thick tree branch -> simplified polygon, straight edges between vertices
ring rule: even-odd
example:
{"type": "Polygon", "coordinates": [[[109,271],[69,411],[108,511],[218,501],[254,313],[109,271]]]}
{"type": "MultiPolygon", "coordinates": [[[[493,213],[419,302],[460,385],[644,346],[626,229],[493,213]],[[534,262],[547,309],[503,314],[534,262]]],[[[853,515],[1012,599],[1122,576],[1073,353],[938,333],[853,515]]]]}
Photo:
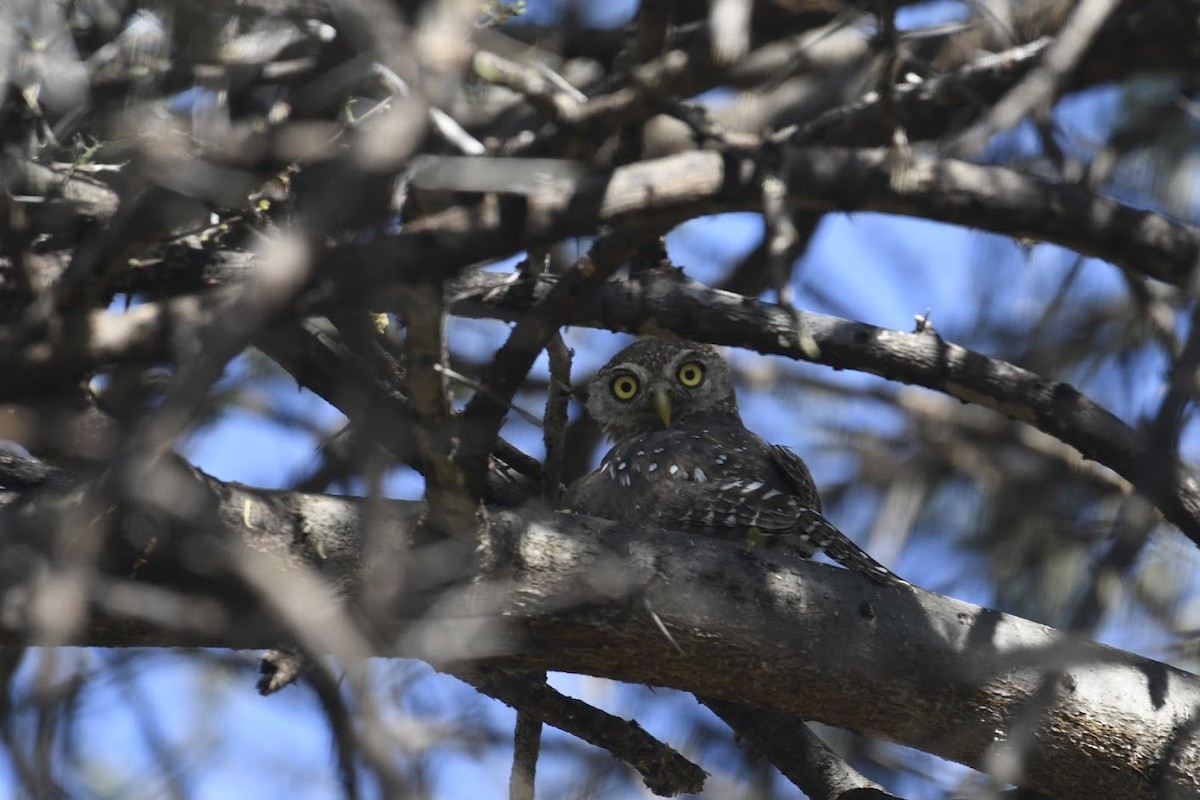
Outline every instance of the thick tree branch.
{"type": "Polygon", "coordinates": [[[491,451],[495,435],[480,444],[483,450],[477,474],[477,487],[470,487],[459,457],[461,449],[466,443],[459,426],[453,423],[444,367],[448,353],[445,339],[446,315],[443,283],[439,280],[407,286],[402,294],[402,307],[406,330],[404,349],[406,371],[405,385],[416,420],[414,439],[419,457],[428,467],[426,474],[427,523],[442,533],[472,536],[479,526],[486,524],[486,517],[481,504],[487,471],[486,457],[491,451]]]}
{"type": "Polygon", "coordinates": [[[22,489],[48,485],[60,485],[68,482],[67,476],[60,470],[35,458],[24,456],[5,450],[0,450],[0,487],[11,489],[22,489]]]}
{"type": "MultiPolygon", "coordinates": [[[[1008,169],[914,153],[899,166],[886,149],[783,147],[779,177],[787,183],[790,205],[801,211],[873,211],[933,219],[1010,236],[1054,243],[1187,289],[1200,251],[1200,232],[1194,227],[1105,198],[1078,186],[1051,181],[1008,169]]],[[[446,271],[471,260],[491,259],[527,246],[591,233],[605,224],[629,231],[663,230],[701,214],[760,209],[762,197],[758,157],[698,151],[633,164],[609,172],[575,179],[563,178],[521,193],[524,201],[518,208],[502,205],[494,216],[455,209],[418,220],[398,236],[332,253],[327,265],[334,275],[352,274],[375,285],[395,278],[391,264],[444,264],[446,271]],[[429,247],[444,242],[440,259],[429,247]],[[343,256],[368,269],[343,263],[343,256]]]]}
{"type": "MultiPolygon", "coordinates": [[[[859,730],[983,769],[996,748],[1005,748],[1008,725],[1032,702],[1045,700],[1021,784],[1059,798],[1089,798],[1099,785],[1113,799],[1187,796],[1200,790],[1200,740],[1194,720],[1200,705],[1200,679],[1171,667],[1062,634],[1043,626],[920,590],[876,586],[853,574],[822,565],[739,552],[738,545],[709,538],[635,529],[570,515],[495,510],[485,546],[486,581],[505,592],[477,591],[422,622],[444,631],[442,636],[406,636],[402,653],[435,662],[573,671],[674,688],[859,730]],[[676,651],[635,601],[647,596],[683,651],[676,651]],[[452,629],[489,629],[487,642],[452,636],[452,629]],[[1050,673],[1060,675],[1048,700],[1037,693],[1050,673]]],[[[345,593],[362,577],[359,500],[252,491],[224,485],[216,487],[226,536],[260,554],[258,573],[270,562],[283,576],[305,563],[345,593]]],[[[274,643],[270,618],[214,575],[201,574],[164,530],[155,550],[109,549],[103,567],[134,583],[166,584],[222,598],[231,613],[209,618],[222,624],[175,633],[104,609],[67,637],[72,644],[262,646],[274,643]]],[[[389,539],[410,544],[411,568],[427,570],[434,539],[421,540],[416,504],[392,503],[381,524],[393,526],[389,539]]],[[[45,555],[54,539],[27,527],[31,512],[0,511],[1,548],[45,555]]],[[[31,633],[18,612],[0,616],[0,643],[28,643],[31,633]]],[[[403,598],[398,612],[409,617],[415,604],[403,598]]]]}
{"type": "MultiPolygon", "coordinates": [[[[853,149],[784,146],[780,176],[786,182],[789,202],[795,209],[809,211],[874,211],[933,219],[1016,237],[1057,244],[1188,290],[1200,251],[1200,232],[1194,227],[1105,198],[1078,186],[1051,181],[998,166],[986,166],[916,153],[898,167],[886,149],[853,149]]],[[[761,209],[761,179],[757,157],[694,151],[573,178],[569,174],[543,184],[532,182],[516,190],[520,203],[486,203],[479,207],[454,208],[412,221],[396,236],[336,247],[326,253],[319,269],[339,281],[375,290],[383,284],[420,282],[431,276],[446,277],[474,262],[501,257],[531,246],[594,233],[599,227],[614,226],[628,233],[661,231],[700,214],[761,209]]],[[[500,181],[492,189],[506,194],[514,189],[500,181]]]]}

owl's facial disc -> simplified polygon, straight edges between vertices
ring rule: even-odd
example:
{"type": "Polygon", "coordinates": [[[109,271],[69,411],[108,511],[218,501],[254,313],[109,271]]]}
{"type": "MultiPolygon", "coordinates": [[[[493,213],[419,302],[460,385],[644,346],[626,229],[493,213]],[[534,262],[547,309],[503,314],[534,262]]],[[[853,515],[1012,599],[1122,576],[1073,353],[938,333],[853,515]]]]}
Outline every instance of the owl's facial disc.
{"type": "Polygon", "coordinates": [[[587,406],[592,417],[600,424],[607,436],[615,440],[646,434],[665,428],[678,429],[690,420],[700,416],[728,417],[740,423],[729,369],[715,348],[702,344],[644,337],[621,351],[604,366],[589,388],[587,406]]]}

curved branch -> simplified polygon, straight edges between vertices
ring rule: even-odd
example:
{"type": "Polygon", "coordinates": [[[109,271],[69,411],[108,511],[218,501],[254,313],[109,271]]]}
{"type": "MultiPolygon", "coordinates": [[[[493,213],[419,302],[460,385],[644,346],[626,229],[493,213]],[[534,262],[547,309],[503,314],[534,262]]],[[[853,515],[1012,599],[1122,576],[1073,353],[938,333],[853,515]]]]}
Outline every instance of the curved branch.
{"type": "MultiPolygon", "coordinates": [[[[935,389],[1026,422],[1076,448],[1084,456],[1106,466],[1158,498],[1163,515],[1200,546],[1200,484],[1180,470],[1163,496],[1145,471],[1147,452],[1132,428],[1064,382],[1049,381],[1016,366],[955,345],[931,333],[909,334],[813,313],[790,314],[781,308],[695,283],[676,274],[650,271],[633,280],[600,284],[568,310],[564,323],[646,333],[670,331],[680,335],[879,375],[886,378],[935,389]],[[799,320],[820,351],[815,358],[801,347],[795,322],[799,320]]],[[[11,393],[0,392],[0,397],[26,397],[33,386],[50,384],[54,379],[124,360],[162,360],[170,357],[170,333],[197,323],[230,289],[209,296],[187,297],[142,305],[118,316],[97,312],[67,323],[79,334],[56,341],[57,352],[30,345],[4,364],[11,393]]],[[[548,296],[555,283],[546,278],[535,285],[486,272],[450,286],[453,313],[513,320],[548,296]]]]}
{"type": "MultiPolygon", "coordinates": [[[[430,157],[426,166],[442,164],[446,174],[478,173],[472,192],[498,191],[512,201],[449,209],[408,223],[399,235],[334,247],[325,253],[320,270],[358,295],[364,290],[452,275],[472,263],[503,257],[532,246],[590,234],[607,225],[626,231],[656,233],[699,215],[761,209],[760,155],[694,151],[580,176],[565,168],[556,179],[514,187],[505,180],[513,170],[483,171],[479,159],[430,157]],[[494,171],[495,186],[486,182],[494,171]]],[[[1162,215],[1125,205],[1077,186],[1043,179],[1010,169],[915,153],[900,162],[886,149],[784,146],[778,155],[792,208],[807,211],[873,211],[931,219],[1021,238],[1053,243],[1188,290],[1200,255],[1200,230],[1162,215]]],[[[539,174],[546,170],[545,162],[530,162],[539,174]]],[[[517,169],[521,160],[502,161],[517,169]]]]}
{"type": "MultiPolygon", "coordinates": [[[[1101,196],[1078,186],[1050,181],[1010,169],[915,153],[899,162],[890,150],[783,146],[780,177],[787,183],[790,206],[801,211],[874,211],[936,220],[1021,238],[1057,244],[1187,290],[1200,253],[1200,229],[1101,196]]],[[[589,235],[605,225],[628,231],[660,231],[700,215],[762,208],[760,156],[694,151],[576,178],[566,177],[518,189],[520,203],[507,203],[486,211],[456,208],[413,221],[398,236],[336,249],[326,261],[325,273],[351,284],[372,284],[417,279],[427,270],[454,271],[469,263],[503,256],[534,244],[548,244],[568,237],[589,235]],[[396,264],[406,265],[398,275],[396,264]]],[[[476,191],[513,192],[500,181],[493,187],[477,184],[476,191]]]]}
{"type": "MultiPolygon", "coordinates": [[[[611,282],[596,290],[567,318],[570,324],[644,333],[670,332],[681,336],[875,374],[891,380],[924,386],[1023,421],[1076,448],[1083,456],[1107,466],[1158,500],[1163,515],[1200,546],[1200,483],[1182,470],[1175,470],[1171,485],[1164,492],[1152,470],[1146,470],[1149,455],[1134,429],[1066,383],[1046,379],[1003,360],[994,359],[946,341],[935,333],[906,333],[810,312],[790,312],[780,307],[702,285],[674,271],[647,273],[634,280],[611,282]],[[801,345],[802,336],[817,344],[815,357],[801,345]]],[[[498,277],[479,275],[460,283],[454,313],[505,318],[547,292],[551,283],[501,285],[498,277]]]]}

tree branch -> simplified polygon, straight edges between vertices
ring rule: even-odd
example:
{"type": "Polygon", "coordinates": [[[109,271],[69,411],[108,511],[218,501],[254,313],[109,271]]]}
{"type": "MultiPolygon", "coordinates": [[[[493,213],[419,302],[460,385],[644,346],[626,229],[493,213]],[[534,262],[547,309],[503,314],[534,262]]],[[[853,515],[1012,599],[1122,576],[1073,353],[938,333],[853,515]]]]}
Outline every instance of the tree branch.
{"type": "MultiPolygon", "coordinates": [[[[1118,800],[1200,792],[1200,738],[1194,722],[1200,703],[1200,679],[1166,665],[1062,634],[1041,625],[908,587],[879,587],[843,570],[803,561],[742,553],[736,544],[706,537],[647,531],[570,515],[493,509],[478,586],[507,587],[501,592],[479,589],[422,621],[444,632],[437,636],[405,636],[401,653],[439,663],[572,671],[674,688],[862,731],[985,770],[994,748],[1003,747],[1009,725],[1036,696],[1047,674],[1061,674],[1034,728],[1034,747],[1020,784],[1065,800],[1093,797],[1096,785],[1118,800]],[[677,653],[647,616],[632,610],[647,596],[683,651],[677,653]],[[489,630],[487,640],[446,634],[464,627],[489,630]]],[[[316,571],[346,592],[361,578],[360,500],[255,491],[214,482],[226,534],[261,555],[256,575],[270,562],[284,575],[297,568],[316,571]]],[[[197,564],[161,530],[157,549],[107,548],[104,569],[134,582],[162,583],[221,598],[229,609],[220,626],[173,632],[98,607],[67,640],[74,644],[260,647],[275,643],[268,614],[215,575],[196,574],[197,564]]],[[[389,503],[372,515],[417,574],[428,569],[428,550],[442,545],[419,530],[416,503],[389,503]]],[[[29,525],[29,514],[0,510],[1,548],[46,555],[54,540],[29,525]]],[[[31,629],[14,612],[0,617],[0,644],[30,643],[31,629]]],[[[417,606],[406,596],[395,613],[409,619],[417,606]]],[[[115,534],[139,537],[140,528],[115,534]]]]}
{"type": "MultiPolygon", "coordinates": [[[[1103,197],[1078,186],[1044,179],[1002,167],[981,165],[914,152],[902,167],[895,166],[887,150],[788,146],[783,148],[781,178],[787,183],[789,204],[802,211],[875,211],[933,219],[1016,237],[1053,243],[1188,290],[1200,252],[1200,232],[1195,227],[1103,197]]],[[[398,235],[330,248],[321,260],[320,270],[349,289],[419,282],[431,276],[446,278],[471,263],[502,257],[530,246],[591,234],[603,226],[613,226],[630,234],[660,231],[701,214],[761,209],[762,196],[758,157],[695,151],[624,166],[610,171],[570,177],[569,173],[543,184],[532,182],[515,190],[519,201],[453,208],[412,221],[398,235]]],[[[512,194],[514,189],[502,181],[476,189],[512,194]]],[[[10,358],[29,358],[29,354],[0,351],[10,358]]],[[[454,158],[430,157],[451,164],[454,158]]]]}
{"type": "Polygon", "coordinates": [[[566,272],[540,303],[522,315],[502,347],[497,351],[482,380],[484,390],[476,392],[462,412],[461,423],[465,432],[461,462],[469,487],[478,487],[486,468],[486,458],[498,436],[508,404],[524,380],[538,355],[558,332],[573,307],[582,302],[617,270],[632,251],[632,242],[623,236],[609,236],[598,240],[588,253],[566,272]]]}
{"type": "MultiPolygon", "coordinates": [[[[278,327],[257,337],[254,343],[298,382],[343,412],[348,418],[399,459],[424,475],[431,468],[416,444],[414,432],[417,421],[407,399],[391,383],[389,376],[381,375],[344,345],[338,333],[328,321],[321,318],[309,318],[297,324],[278,327]]],[[[487,502],[516,506],[535,493],[544,476],[541,464],[502,438],[496,438],[492,454],[520,474],[515,476],[497,469],[488,471],[487,502]]]]}
{"type": "Polygon", "coordinates": [[[606,750],[629,764],[641,774],[648,787],[657,794],[671,796],[681,793],[699,793],[707,773],[672,748],[656,740],[634,722],[630,722],[593,707],[583,701],[563,695],[549,686],[544,679],[531,682],[522,675],[495,670],[456,671],[456,676],[492,697],[510,706],[606,750]]]}
{"type": "MultiPolygon", "coordinates": [[[[1187,290],[1200,252],[1200,230],[1156,213],[1133,208],[1074,185],[1039,178],[1004,167],[979,165],[915,152],[898,167],[887,150],[789,146],[782,149],[780,176],[788,186],[788,202],[801,211],[873,211],[932,219],[1016,237],[1054,243],[1187,290]]],[[[327,261],[327,274],[378,284],[396,279],[390,264],[435,264],[448,271],[469,262],[495,258],[534,244],[546,244],[566,237],[588,235],[605,225],[629,232],[665,230],[697,215],[761,209],[761,180],[757,154],[742,156],[705,151],[693,151],[573,179],[568,177],[520,190],[523,204],[501,204],[492,214],[453,209],[414,221],[398,236],[335,250],[327,261]]],[[[499,184],[478,190],[511,191],[512,187],[499,184]]]]}
{"type": "MultiPolygon", "coordinates": [[[[1160,478],[1145,472],[1145,447],[1135,430],[1066,383],[1046,379],[1012,364],[945,341],[935,333],[905,333],[815,313],[787,311],[777,306],[709,288],[672,271],[647,273],[634,280],[609,282],[591,294],[565,321],[570,324],[644,333],[670,332],[685,337],[875,374],[892,380],[928,387],[1026,422],[1077,449],[1085,457],[1109,467],[1137,487],[1145,486],[1151,497],[1159,498],[1163,515],[1200,546],[1200,484],[1184,471],[1176,469],[1170,489],[1164,493],[1160,478]],[[818,351],[815,356],[802,347],[801,336],[811,337],[818,351]]],[[[501,285],[498,279],[481,275],[460,283],[455,314],[506,317],[549,291],[550,281],[542,281],[535,287],[513,284],[501,285]],[[469,282],[478,287],[473,294],[465,290],[469,282]]]]}
{"type": "Polygon", "coordinates": [[[749,739],[752,745],[810,798],[841,798],[849,792],[867,789],[877,790],[873,800],[884,800],[894,797],[882,791],[882,787],[858,773],[829,748],[803,721],[782,713],[765,711],[711,698],[699,699],[740,735],[749,739]]]}
{"type": "MultiPolygon", "coordinates": [[[[601,283],[572,305],[562,322],[617,330],[646,331],[646,319],[653,320],[653,331],[668,330],[676,334],[866,372],[938,390],[1026,422],[1078,449],[1085,457],[1109,467],[1136,486],[1143,485],[1144,448],[1133,429],[1065,383],[1046,380],[1013,365],[949,343],[932,333],[908,334],[821,315],[797,312],[794,316],[777,307],[652,270],[635,281],[601,283]],[[819,348],[815,357],[801,348],[796,319],[819,348]]],[[[168,358],[165,330],[172,330],[179,312],[196,315],[204,299],[187,297],[156,304],[146,304],[121,315],[95,313],[73,323],[77,330],[94,332],[92,339],[83,336],[56,343],[71,352],[70,370],[88,370],[114,360],[168,358]]],[[[556,284],[546,278],[533,285],[504,276],[481,274],[459,283],[451,291],[454,313],[512,320],[549,296],[556,284]]],[[[1159,504],[1164,516],[1200,545],[1200,483],[1178,470],[1174,485],[1159,504]]],[[[50,381],[61,370],[42,348],[30,347],[6,367],[11,375],[50,381]]],[[[16,380],[9,384],[23,394],[28,389],[16,380]]]]}

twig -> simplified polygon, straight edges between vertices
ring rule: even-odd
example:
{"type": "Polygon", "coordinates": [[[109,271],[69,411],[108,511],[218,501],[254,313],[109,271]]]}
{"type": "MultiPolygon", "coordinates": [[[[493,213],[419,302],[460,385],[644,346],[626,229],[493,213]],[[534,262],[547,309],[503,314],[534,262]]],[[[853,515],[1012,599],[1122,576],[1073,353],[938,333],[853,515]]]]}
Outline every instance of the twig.
{"type": "MultiPolygon", "coordinates": [[[[510,778],[509,795],[510,800],[534,800],[537,763],[541,745],[542,719],[535,714],[518,706],[514,734],[514,753],[512,770],[510,778]]],[[[535,683],[545,684],[546,676],[545,671],[530,676],[535,683]]]]}
{"type": "Polygon", "coordinates": [[[288,305],[309,275],[309,247],[299,237],[274,242],[266,251],[259,271],[232,300],[214,312],[197,334],[197,353],[175,353],[179,367],[160,404],[130,436],[113,471],[114,476],[126,480],[130,489],[141,481],[145,470],[153,469],[159,457],[166,453],[201,408],[211,387],[220,377],[227,363],[246,347],[252,338],[288,305]]]}
{"type": "MultiPolygon", "coordinates": [[[[309,389],[341,411],[362,430],[369,430],[372,439],[382,445],[396,458],[425,474],[430,468],[418,450],[414,436],[416,417],[408,400],[389,383],[388,377],[376,374],[372,366],[345,346],[338,333],[327,320],[311,317],[298,325],[278,328],[256,338],[255,344],[293,376],[299,385],[309,389]],[[373,403],[379,403],[375,417],[366,413],[373,403]],[[374,401],[360,403],[355,400],[377,395],[374,401]]],[[[496,439],[493,455],[531,482],[542,482],[542,465],[502,438],[496,439]]],[[[514,482],[492,470],[488,474],[488,501],[511,505],[504,499],[514,482]]],[[[526,498],[537,491],[530,485],[521,491],[526,498]]]]}
{"type": "MultiPolygon", "coordinates": [[[[892,123],[903,122],[912,139],[921,140],[945,134],[949,123],[947,109],[961,106],[964,100],[969,100],[982,110],[1040,62],[1053,42],[1053,38],[1045,37],[1000,53],[984,55],[952,71],[917,83],[896,85],[890,94],[892,123]]],[[[878,90],[852,102],[826,111],[786,134],[789,141],[796,143],[832,143],[866,146],[887,144],[891,132],[879,123],[886,118],[884,97],[878,90]]]]}
{"type": "Polygon", "coordinates": [[[486,694],[514,707],[532,712],[547,723],[611,753],[637,770],[651,791],[666,796],[684,793],[697,793],[703,788],[706,772],[670,747],[654,738],[634,722],[627,721],[596,708],[580,700],[563,695],[543,682],[527,682],[523,674],[511,674],[496,670],[452,673],[486,694]]]}
{"type": "Polygon", "coordinates": [[[1113,526],[1108,550],[1096,565],[1086,589],[1076,606],[1069,622],[1069,630],[1085,630],[1097,624],[1105,609],[1105,589],[1113,578],[1118,577],[1132,566],[1148,540],[1156,520],[1151,505],[1162,506],[1172,493],[1175,479],[1181,468],[1179,451],[1181,431],[1187,421],[1186,408],[1195,401],[1195,381],[1200,362],[1200,304],[1193,308],[1188,336],[1182,351],[1171,366],[1166,392],[1153,419],[1142,435],[1138,485],[1145,496],[1127,498],[1113,526]]]}
{"type": "Polygon", "coordinates": [[[995,104],[985,120],[963,135],[956,150],[964,157],[970,157],[980,152],[994,133],[1011,128],[1032,111],[1047,110],[1063,83],[1076,67],[1108,18],[1120,3],[1120,0],[1084,0],[1075,7],[1059,35],[1049,47],[1041,64],[995,104]]]}
{"type": "Polygon", "coordinates": [[[610,236],[598,240],[587,255],[583,257],[560,278],[543,300],[523,314],[503,346],[499,349],[481,381],[490,390],[476,393],[462,413],[462,425],[472,433],[470,441],[464,441],[461,461],[468,486],[478,486],[486,465],[486,457],[499,430],[505,410],[539,353],[556,334],[573,307],[604,282],[633,251],[632,241],[622,236],[610,236]]]}
{"type": "Polygon", "coordinates": [[[24,456],[8,450],[0,449],[0,487],[11,489],[24,489],[42,486],[60,486],[68,480],[68,476],[63,471],[32,456],[24,456]]]}
{"type": "Polygon", "coordinates": [[[752,708],[710,697],[698,697],[701,703],[707,706],[765,757],[810,798],[840,798],[857,789],[860,793],[854,797],[900,800],[883,790],[881,786],[860,774],[834,752],[802,721],[782,713],[752,708]],[[876,790],[869,795],[861,790],[876,790]]]}
{"type": "Polygon", "coordinates": [[[525,97],[530,104],[553,121],[565,120],[580,103],[577,95],[564,91],[560,85],[542,73],[496,54],[482,50],[475,53],[472,63],[473,70],[481,79],[489,83],[509,89],[525,97]]]}
{"type": "MultiPolygon", "coordinates": [[[[457,371],[445,364],[434,364],[433,369],[441,372],[454,381],[477,392],[484,392],[491,391],[488,387],[473,379],[457,371]]],[[[507,401],[506,406],[531,425],[539,428],[543,428],[543,420],[514,402],[507,401]]]]}
{"type": "Polygon", "coordinates": [[[556,507],[561,494],[566,430],[568,422],[568,409],[571,396],[571,380],[572,352],[566,345],[560,333],[554,333],[547,345],[547,352],[549,356],[549,380],[543,437],[546,451],[545,466],[544,494],[551,507],[556,507]]]}
{"type": "Polygon", "coordinates": [[[644,0],[638,4],[636,14],[627,29],[627,34],[623,50],[617,55],[616,62],[621,68],[627,69],[647,61],[661,54],[665,46],[672,14],[675,4],[666,0],[644,0]]]}
{"type": "MultiPolygon", "coordinates": [[[[406,385],[409,401],[417,419],[414,437],[417,450],[428,467],[426,474],[427,523],[435,530],[450,535],[472,535],[485,519],[480,501],[485,483],[486,459],[479,465],[479,475],[474,487],[469,488],[461,464],[455,456],[460,446],[452,429],[451,412],[443,367],[446,359],[444,287],[439,281],[408,285],[403,292],[403,314],[406,327],[404,358],[407,368],[406,385]]],[[[486,438],[485,454],[490,452],[495,433],[486,438]]]]}

